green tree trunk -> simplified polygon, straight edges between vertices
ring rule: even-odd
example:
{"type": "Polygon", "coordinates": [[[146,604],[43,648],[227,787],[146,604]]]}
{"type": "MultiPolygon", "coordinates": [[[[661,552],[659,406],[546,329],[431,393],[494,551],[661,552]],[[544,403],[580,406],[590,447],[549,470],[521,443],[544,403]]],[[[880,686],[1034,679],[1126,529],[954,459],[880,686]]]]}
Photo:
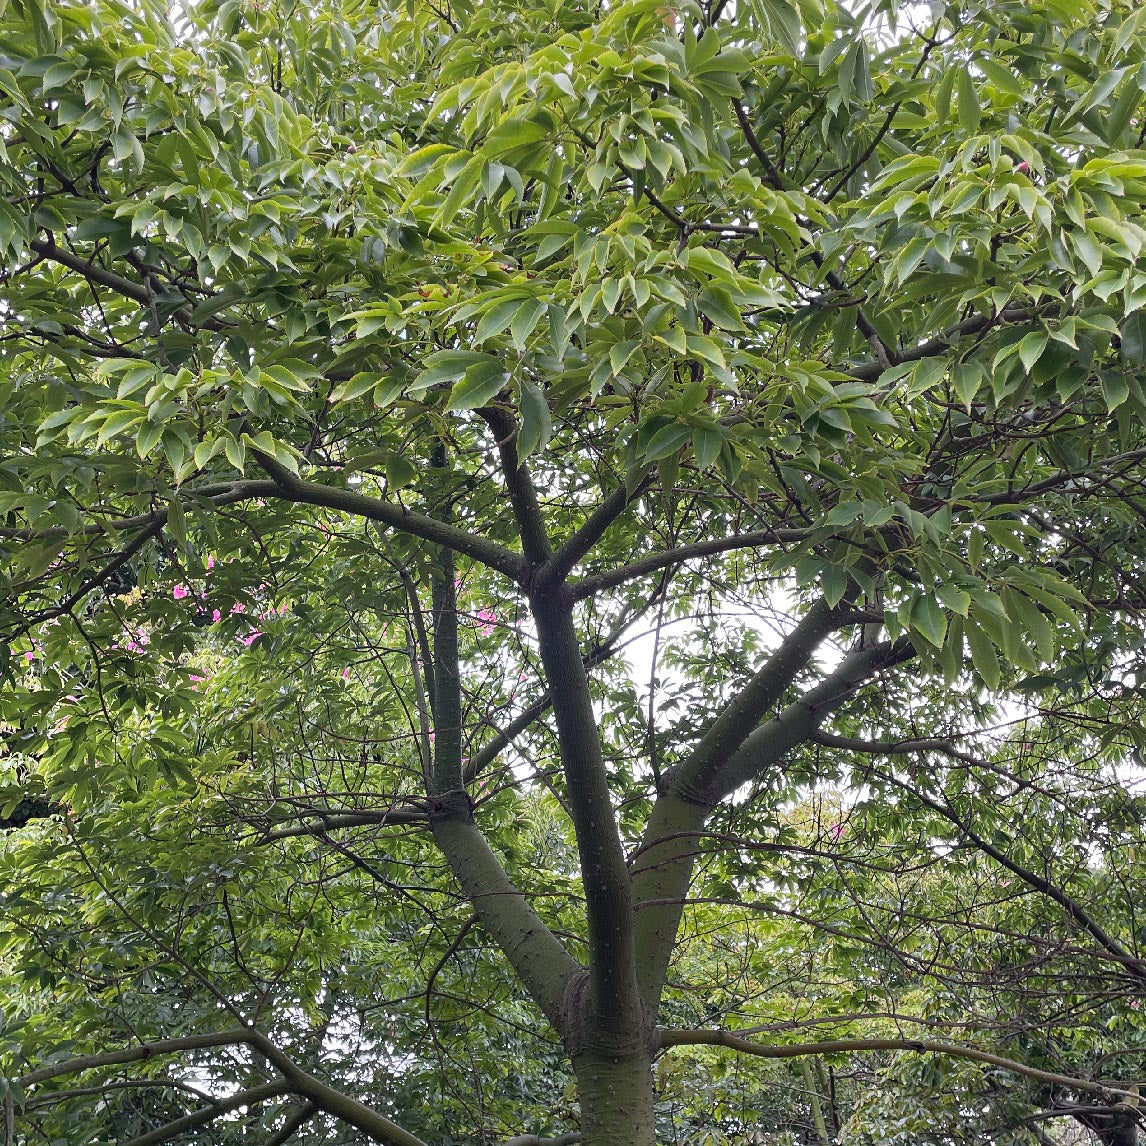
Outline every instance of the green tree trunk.
{"type": "Polygon", "coordinates": [[[654,1117],[654,1089],[651,1058],[645,1053],[614,1056],[584,1051],[574,1059],[581,1111],[582,1146],[655,1146],[654,1117]]]}

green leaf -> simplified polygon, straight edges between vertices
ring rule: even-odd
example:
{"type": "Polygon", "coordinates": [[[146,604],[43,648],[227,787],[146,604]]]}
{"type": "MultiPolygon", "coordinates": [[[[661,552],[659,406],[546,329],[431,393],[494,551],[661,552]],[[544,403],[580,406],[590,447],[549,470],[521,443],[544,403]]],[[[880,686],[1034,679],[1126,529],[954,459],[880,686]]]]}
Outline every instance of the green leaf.
{"type": "Polygon", "coordinates": [[[474,351],[454,350],[445,350],[435,352],[427,356],[424,369],[418,374],[409,387],[411,392],[420,392],[433,386],[448,382],[454,382],[463,378],[469,368],[484,364],[498,365],[497,361],[489,355],[474,351]]]}
{"type": "Polygon", "coordinates": [[[374,372],[359,372],[336,386],[330,395],[330,401],[334,403],[354,400],[372,391],[378,383],[381,376],[374,372]]]}
{"type": "Polygon", "coordinates": [[[958,66],[949,66],[944,72],[935,89],[934,103],[936,119],[940,125],[949,121],[952,95],[957,76],[962,72],[958,66]]]}
{"type": "Polygon", "coordinates": [[[970,135],[978,132],[981,118],[981,107],[976,90],[974,80],[965,66],[957,71],[957,112],[959,125],[970,135]]]}
{"type": "Polygon", "coordinates": [[[528,337],[547,310],[547,305],[543,300],[535,299],[522,303],[510,325],[510,332],[514,347],[520,351],[525,350],[528,337]]]}
{"type": "Polygon", "coordinates": [[[1047,345],[1049,336],[1045,330],[1029,332],[1019,343],[1018,354],[1026,371],[1030,372],[1041,356],[1047,345]]]}
{"type": "Polygon", "coordinates": [[[398,168],[398,173],[408,178],[419,179],[441,163],[444,158],[460,153],[456,147],[440,143],[436,143],[418,149],[409,154],[398,168]]]}
{"type": "Polygon", "coordinates": [[[969,411],[983,380],[983,368],[977,361],[956,364],[952,369],[952,385],[956,396],[964,407],[969,411]]]}
{"type": "Polygon", "coordinates": [[[138,456],[142,459],[150,455],[162,437],[164,428],[162,424],[153,423],[146,420],[139,428],[136,435],[136,449],[138,456]]]}
{"type": "Polygon", "coordinates": [[[796,5],[788,0],[754,0],[760,19],[785,52],[795,57],[799,53],[801,36],[801,25],[800,14],[796,5]]]}
{"type": "Polygon", "coordinates": [[[508,375],[497,361],[483,361],[469,367],[463,379],[453,387],[445,407],[446,412],[464,411],[486,405],[503,389],[508,380],[508,375]]]}
{"type": "Polygon", "coordinates": [[[702,335],[686,334],[686,343],[689,353],[721,371],[727,369],[723,353],[718,345],[711,339],[702,335]]]}
{"type": "Polygon", "coordinates": [[[976,64],[984,73],[988,81],[1005,93],[1020,96],[1024,94],[1023,85],[1010,69],[991,57],[982,57],[976,60],[976,64]]]}
{"type": "Polygon", "coordinates": [[[910,621],[912,628],[923,636],[925,640],[936,648],[941,648],[947,628],[947,617],[936,601],[928,595],[924,594],[917,597],[912,605],[910,613],[910,621]]]}
{"type": "Polygon", "coordinates": [[[1046,663],[1054,659],[1057,643],[1053,628],[1046,617],[1031,599],[1014,590],[1007,590],[1004,599],[1007,610],[1021,627],[1024,633],[1033,643],[1041,660],[1046,663]]]}
{"type": "Polygon", "coordinates": [[[443,228],[448,227],[476,188],[485,168],[487,161],[484,156],[479,154],[471,157],[456,177],[450,191],[434,216],[435,224],[443,228]]]}
{"type": "Polygon", "coordinates": [[[1103,370],[1101,374],[1101,389],[1108,411],[1112,412],[1125,402],[1129,396],[1130,389],[1128,379],[1121,373],[1110,370],[1103,370]]]}
{"type": "Polygon", "coordinates": [[[1131,362],[1139,364],[1146,362],[1146,310],[1138,310],[1125,317],[1119,326],[1121,355],[1131,362]]]}
{"type": "Polygon", "coordinates": [[[527,380],[520,382],[520,394],[521,424],[517,438],[517,454],[519,463],[524,461],[533,454],[545,448],[552,434],[552,421],[549,406],[544,394],[538,386],[527,380]]]}
{"type": "Polygon", "coordinates": [[[674,423],[663,427],[654,434],[643,451],[643,455],[646,462],[656,461],[676,452],[691,438],[693,431],[691,427],[674,423]]]}
{"type": "Polygon", "coordinates": [[[177,495],[173,495],[168,501],[166,531],[178,548],[185,549],[187,544],[187,524],[181,501],[177,495]]]}
{"type": "Polygon", "coordinates": [[[532,120],[517,118],[511,118],[501,122],[489,132],[481,148],[485,155],[495,157],[504,155],[516,149],[545,141],[549,137],[550,129],[539,123],[532,120]]]}
{"type": "Polygon", "coordinates": [[[842,600],[849,583],[849,578],[845,569],[836,565],[829,565],[823,571],[821,578],[821,589],[826,604],[833,608],[842,600]]]}
{"type": "Polygon", "coordinates": [[[519,312],[530,301],[519,298],[513,298],[498,303],[484,314],[478,324],[474,337],[475,344],[480,345],[508,328],[519,312]]]}
{"type": "Polygon", "coordinates": [[[993,642],[977,623],[967,620],[964,624],[964,634],[971,652],[973,665],[977,674],[986,687],[993,691],[998,689],[1001,679],[1001,671],[993,642]]]}
{"type": "Polygon", "coordinates": [[[937,597],[944,607],[963,618],[968,616],[971,602],[970,594],[954,585],[947,583],[941,583],[937,588],[937,597]]]}
{"type": "Polygon", "coordinates": [[[693,430],[692,437],[693,450],[697,466],[702,470],[707,469],[714,464],[719,454],[724,441],[724,437],[720,430],[714,427],[699,427],[693,430]]]}
{"type": "Polygon", "coordinates": [[[413,482],[417,476],[418,470],[409,460],[400,454],[392,454],[386,459],[385,468],[387,486],[390,491],[395,491],[403,488],[413,482]]]}
{"type": "Polygon", "coordinates": [[[699,293],[697,303],[702,313],[718,327],[733,331],[743,331],[747,330],[739,311],[729,292],[721,287],[709,286],[699,293]]]}

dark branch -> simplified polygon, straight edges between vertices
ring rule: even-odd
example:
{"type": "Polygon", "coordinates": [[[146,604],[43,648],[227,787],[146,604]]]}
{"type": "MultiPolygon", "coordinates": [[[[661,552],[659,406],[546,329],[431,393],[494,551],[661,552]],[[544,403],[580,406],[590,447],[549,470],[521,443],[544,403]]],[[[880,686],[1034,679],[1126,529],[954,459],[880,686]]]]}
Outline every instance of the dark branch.
{"type": "Polygon", "coordinates": [[[810,528],[766,529],[720,537],[650,554],[627,565],[583,578],[570,587],[574,600],[583,600],[601,591],[656,572],[667,567],[684,564],[688,561],[721,553],[767,545],[797,544],[808,540],[816,531],[810,528]]]}
{"type": "Polygon", "coordinates": [[[255,452],[259,463],[273,479],[260,496],[278,496],[292,502],[323,506],[380,523],[471,557],[519,583],[526,581],[528,565],[523,557],[494,542],[455,526],[402,506],[353,491],[324,485],[298,477],[276,460],[261,452],[255,452]]]}
{"type": "MultiPolygon", "coordinates": [[[[601,538],[612,523],[622,514],[629,504],[645,490],[652,478],[647,476],[632,491],[622,484],[599,505],[582,526],[560,549],[539,572],[538,584],[556,585],[564,581],[570,572],[601,538]]],[[[574,589],[575,599],[582,599],[585,595],[574,589]]]]}

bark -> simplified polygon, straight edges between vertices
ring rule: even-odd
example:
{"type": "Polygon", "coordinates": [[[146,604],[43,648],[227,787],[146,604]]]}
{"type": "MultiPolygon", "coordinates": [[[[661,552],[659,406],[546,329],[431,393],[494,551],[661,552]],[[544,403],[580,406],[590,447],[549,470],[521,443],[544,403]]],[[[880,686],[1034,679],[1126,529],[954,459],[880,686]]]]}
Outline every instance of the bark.
{"type": "Polygon", "coordinates": [[[684,902],[703,828],[709,812],[708,807],[690,803],[671,793],[664,793],[655,803],[644,833],[644,841],[633,862],[633,897],[635,905],[635,941],[638,954],[638,985],[649,1013],[656,1012],[684,908],[684,902]]]}
{"type": "MultiPolygon", "coordinates": [[[[586,898],[589,957],[589,997],[580,1007],[588,1031],[598,1030],[627,1041],[626,1052],[635,1053],[644,1042],[643,1015],[638,987],[630,877],[620,839],[591,696],[577,635],[568,604],[557,597],[533,597],[531,602],[537,627],[541,655],[553,701],[561,761],[568,789],[568,800],[575,831],[586,898]]],[[[567,1046],[574,1053],[586,1045],[578,1031],[566,1025],[562,1031],[567,1046]]]]}
{"type": "Polygon", "coordinates": [[[655,1146],[654,1107],[654,1088],[651,1059],[647,1053],[612,1055],[595,1051],[586,1051],[574,1057],[573,1063],[577,1081],[581,1110],[581,1144],[587,1146],[655,1146]]]}
{"type": "Polygon", "coordinates": [[[753,719],[776,698],[814,651],[816,625],[810,621],[805,628],[798,628],[704,735],[692,756],[665,775],[663,789],[650,816],[633,869],[633,901],[636,907],[636,937],[640,985],[647,1014],[656,1014],[690,882],[701,831],[712,808],[740,785],[779,763],[793,749],[806,740],[859,687],[882,669],[910,655],[906,642],[880,644],[852,651],[835,670],[772,719],[752,728],[753,719]]]}
{"type": "Polygon", "coordinates": [[[580,973],[580,967],[536,914],[518,889],[513,885],[485,839],[471,819],[465,794],[459,792],[440,802],[431,821],[435,839],[482,924],[506,956],[523,983],[555,1029],[564,1034],[568,1027],[563,999],[565,983],[580,973]]]}

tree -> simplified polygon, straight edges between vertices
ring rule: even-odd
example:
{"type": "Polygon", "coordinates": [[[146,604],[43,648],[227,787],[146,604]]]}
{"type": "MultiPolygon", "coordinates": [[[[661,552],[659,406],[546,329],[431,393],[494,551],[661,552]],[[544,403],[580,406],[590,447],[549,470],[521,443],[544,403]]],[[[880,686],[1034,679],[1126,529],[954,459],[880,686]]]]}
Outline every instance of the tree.
{"type": "MultiPolygon", "coordinates": [[[[1133,789],[1140,725],[1146,275],[1142,273],[1144,15],[1126,0],[897,4],[585,2],[299,3],[10,2],[0,11],[3,483],[7,745],[8,1136],[154,1142],[261,1134],[268,1143],[347,1132],[391,1145],[545,1131],[566,1142],[646,1144],[675,1134],[653,1062],[704,1044],[779,1059],[869,1052],[938,1094],[992,1089],[1030,1142],[1064,1112],[1111,1144],[1133,1141],[1143,1045],[1133,1014],[1146,974],[1138,909],[1143,802],[1133,789]],[[754,1041],[746,1015],[789,1005],[775,1042],[754,1041]],[[991,1017],[992,987],[1019,1009],[991,1017]],[[819,946],[843,963],[824,977],[819,946]],[[496,1050],[528,1062],[511,1076],[496,1050]]],[[[956,1097],[936,1142],[982,1113],[956,1097]]],[[[712,1118],[707,1131],[745,1139],[745,1120],[712,1118]]],[[[834,1133],[817,1098],[808,1132],[834,1133]]]]}

